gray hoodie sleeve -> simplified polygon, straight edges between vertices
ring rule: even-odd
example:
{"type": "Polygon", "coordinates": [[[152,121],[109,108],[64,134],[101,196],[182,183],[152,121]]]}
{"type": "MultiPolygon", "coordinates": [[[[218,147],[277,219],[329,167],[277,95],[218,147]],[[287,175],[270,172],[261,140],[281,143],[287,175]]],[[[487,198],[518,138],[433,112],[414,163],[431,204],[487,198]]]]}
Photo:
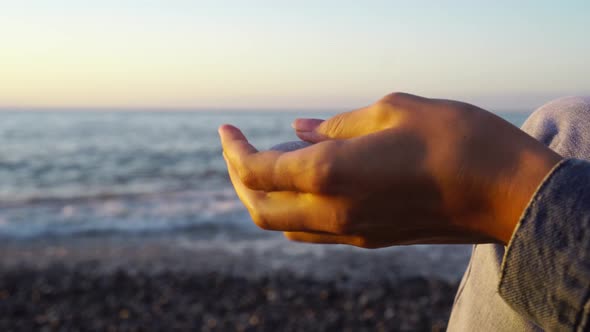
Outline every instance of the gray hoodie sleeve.
{"type": "Polygon", "coordinates": [[[499,290],[500,295],[513,309],[537,323],[541,327],[550,331],[583,331],[590,330],[589,316],[590,306],[590,162],[574,159],[567,159],[558,164],[546,178],[538,189],[525,211],[506,250],[503,262],[499,290]]]}

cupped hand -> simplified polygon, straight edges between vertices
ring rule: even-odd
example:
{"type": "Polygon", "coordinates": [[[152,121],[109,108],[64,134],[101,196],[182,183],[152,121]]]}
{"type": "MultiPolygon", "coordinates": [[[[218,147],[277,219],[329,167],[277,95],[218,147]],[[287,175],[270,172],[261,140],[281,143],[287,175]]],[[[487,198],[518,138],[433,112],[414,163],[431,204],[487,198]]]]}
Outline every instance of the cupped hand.
{"type": "Polygon", "coordinates": [[[239,197],[248,209],[255,223],[263,229],[283,231],[288,239],[305,242],[349,244],[369,248],[418,243],[481,243],[490,242],[507,243],[526,205],[543,179],[560,160],[560,156],[506,121],[475,106],[455,101],[430,99],[395,92],[368,107],[339,115],[327,120],[299,119],[293,123],[299,138],[315,144],[303,149],[289,152],[256,150],[237,128],[225,124],[219,130],[231,180],[239,197]]]}

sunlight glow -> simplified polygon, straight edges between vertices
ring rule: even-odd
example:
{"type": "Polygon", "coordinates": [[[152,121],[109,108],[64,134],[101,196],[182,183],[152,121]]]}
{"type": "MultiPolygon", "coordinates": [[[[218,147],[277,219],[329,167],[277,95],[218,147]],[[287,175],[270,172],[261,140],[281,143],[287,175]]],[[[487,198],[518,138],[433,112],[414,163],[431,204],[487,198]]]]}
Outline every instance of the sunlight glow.
{"type": "Polygon", "coordinates": [[[585,42],[590,25],[585,15],[590,9],[586,2],[559,4],[531,2],[527,6],[506,8],[500,3],[486,6],[458,1],[442,8],[434,1],[418,1],[413,7],[392,1],[373,1],[345,3],[334,1],[317,2],[305,1],[297,5],[289,5],[285,2],[197,1],[126,1],[102,1],[100,6],[83,1],[24,1],[4,5],[0,17],[0,107],[48,107],[253,108],[320,108],[360,106],[394,90],[471,100],[497,107],[526,107],[554,96],[590,92],[590,44],[585,42]]]}

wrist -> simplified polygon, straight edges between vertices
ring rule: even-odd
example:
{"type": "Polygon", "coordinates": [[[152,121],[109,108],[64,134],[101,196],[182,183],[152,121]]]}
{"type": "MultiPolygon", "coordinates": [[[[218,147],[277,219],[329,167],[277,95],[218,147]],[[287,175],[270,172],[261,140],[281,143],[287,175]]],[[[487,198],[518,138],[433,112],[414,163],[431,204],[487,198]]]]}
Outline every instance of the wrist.
{"type": "Polygon", "coordinates": [[[502,180],[498,181],[501,189],[498,189],[492,197],[492,206],[494,210],[494,224],[492,228],[492,235],[500,242],[504,244],[508,244],[525,210],[536,193],[539,187],[557,164],[563,159],[560,155],[532,138],[526,137],[531,139],[526,143],[526,148],[522,148],[517,155],[517,160],[513,167],[502,180]]]}

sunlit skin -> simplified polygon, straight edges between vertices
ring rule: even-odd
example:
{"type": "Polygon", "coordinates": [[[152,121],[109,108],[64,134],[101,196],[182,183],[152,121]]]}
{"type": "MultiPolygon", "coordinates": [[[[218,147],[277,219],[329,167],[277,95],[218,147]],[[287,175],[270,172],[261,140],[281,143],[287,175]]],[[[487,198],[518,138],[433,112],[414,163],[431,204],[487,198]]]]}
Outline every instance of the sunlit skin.
{"type": "Polygon", "coordinates": [[[293,124],[300,139],[316,144],[292,152],[258,151],[237,128],[226,124],[219,128],[224,154],[233,186],[257,225],[264,229],[284,232],[288,239],[303,242],[345,244],[368,248],[375,248],[395,245],[439,243],[508,243],[524,209],[543,179],[562,158],[557,154],[503,119],[473,105],[455,101],[424,98],[402,93],[394,93],[365,108],[337,115],[327,120],[298,119],[293,124]]]}

